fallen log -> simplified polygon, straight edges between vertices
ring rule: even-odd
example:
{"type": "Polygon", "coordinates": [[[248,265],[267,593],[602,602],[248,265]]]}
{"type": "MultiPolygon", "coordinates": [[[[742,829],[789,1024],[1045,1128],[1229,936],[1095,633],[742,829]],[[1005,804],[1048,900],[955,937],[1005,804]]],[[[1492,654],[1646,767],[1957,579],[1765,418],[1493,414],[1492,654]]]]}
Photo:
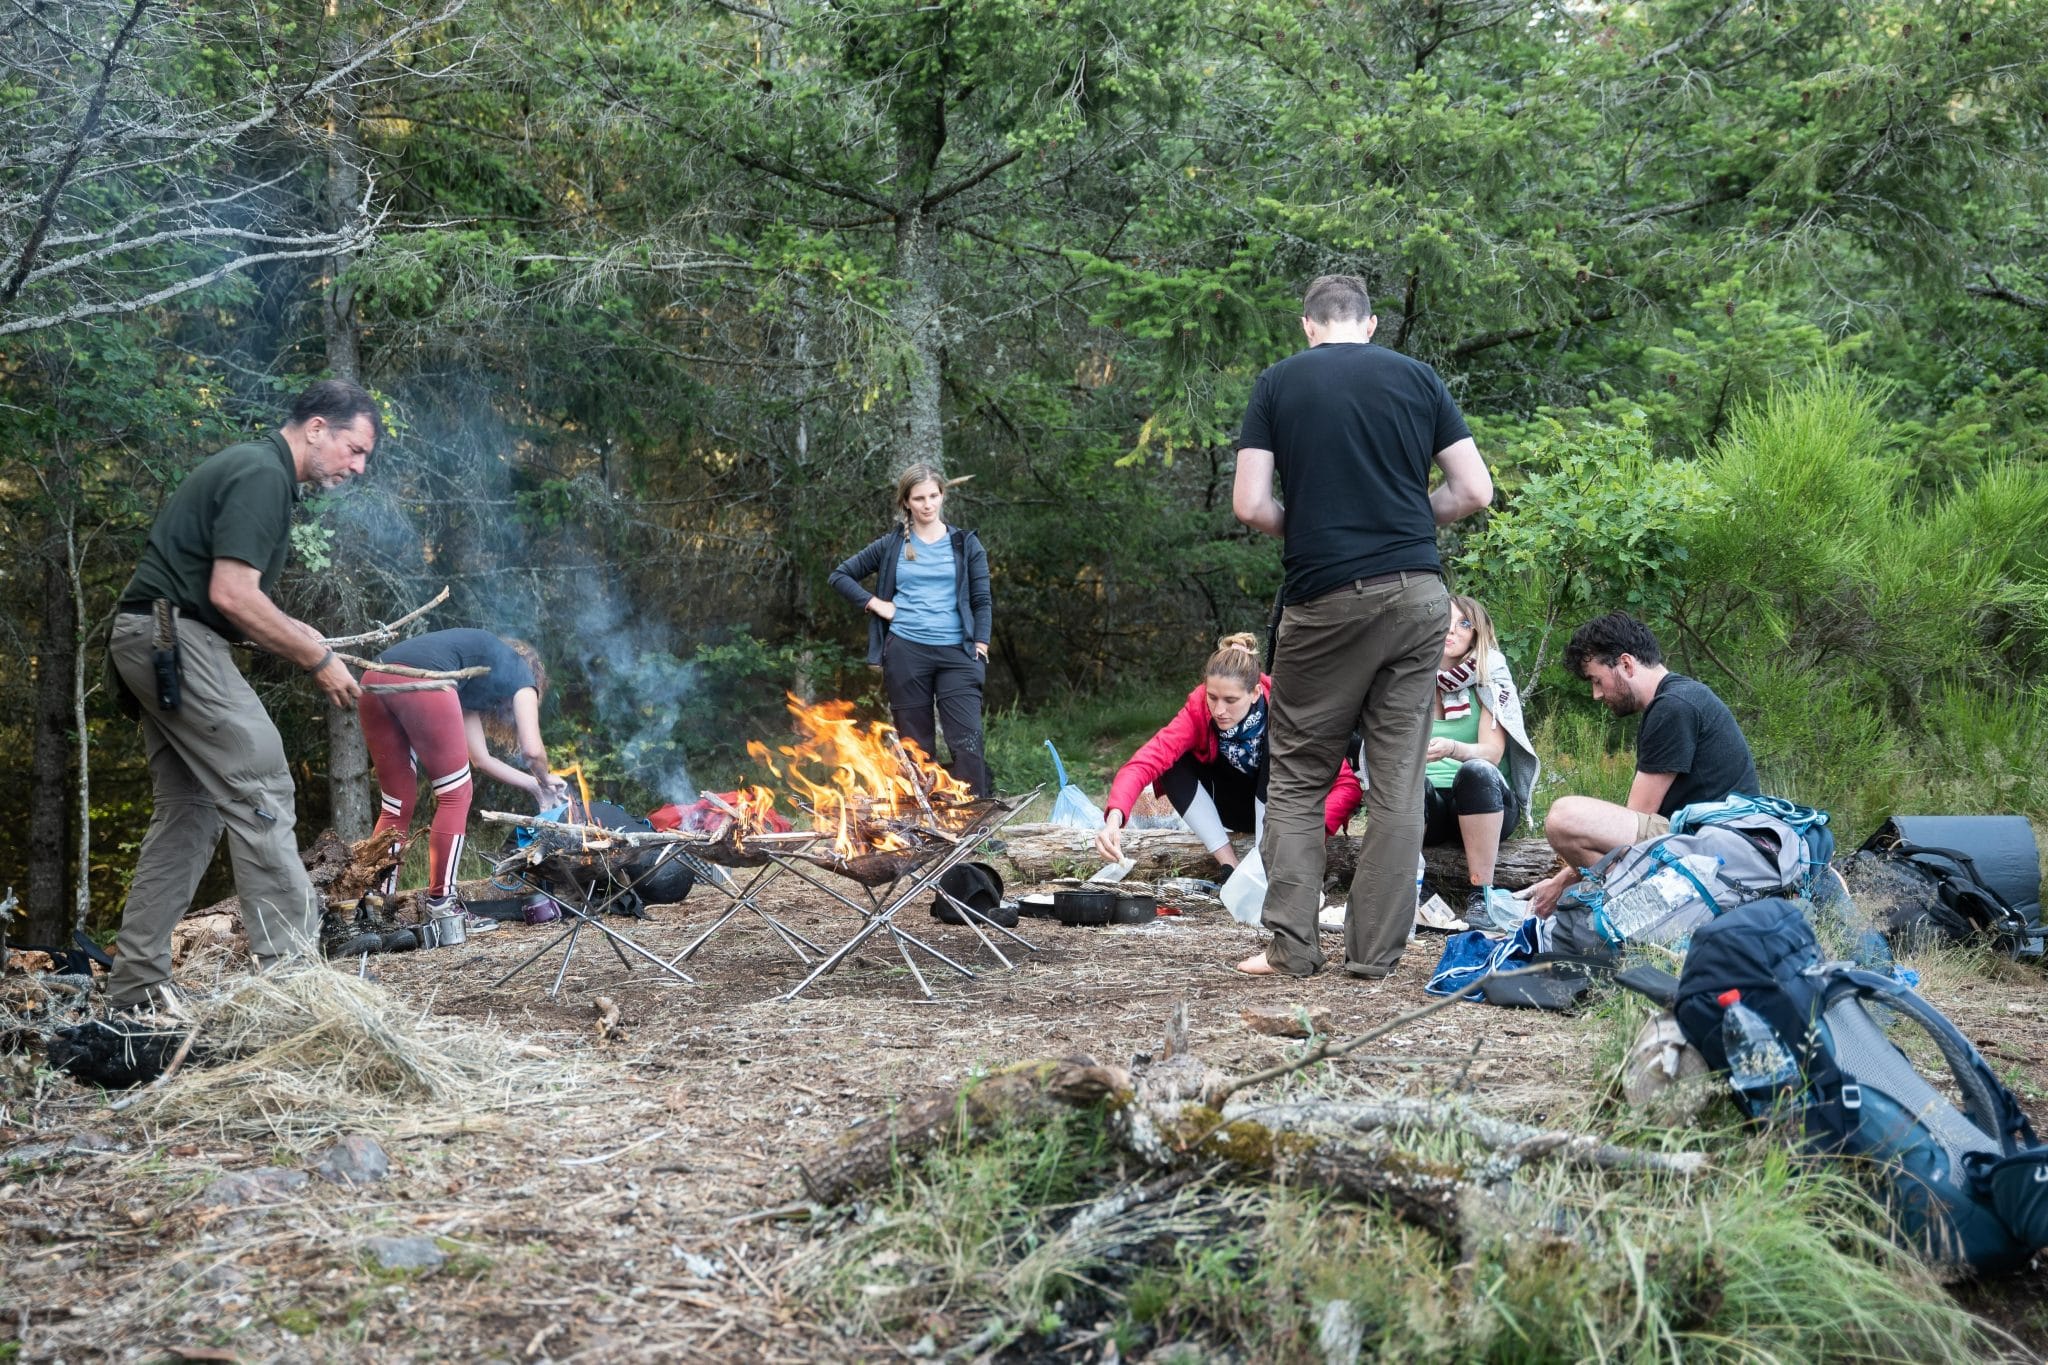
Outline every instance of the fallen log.
{"type": "Polygon", "coordinates": [[[1494,1196],[1491,1188],[1523,1164],[1553,1160],[1611,1170],[1646,1170],[1689,1176],[1706,1169],[1703,1152],[1666,1153],[1626,1148],[1585,1133],[1544,1129],[1480,1113],[1464,1101],[1395,1099],[1354,1101],[1307,1097],[1260,1103],[1231,1099],[1237,1093],[1323,1058],[1345,1053],[1452,1003],[1451,996],[1344,1043],[1310,1049],[1289,1064],[1237,1080],[1218,1073],[1186,1050],[1185,1005],[1176,1010],[1162,1054],[1121,1069],[1083,1056],[1018,1063],[955,1089],[931,1094],[854,1129],[797,1167],[809,1199],[832,1206],[888,1178],[899,1166],[943,1144],[953,1145],[1000,1127],[1043,1124],[1065,1109],[1092,1110],[1125,1151],[1153,1170],[1168,1172],[1210,1167],[1307,1186],[1382,1206],[1403,1220],[1444,1236],[1454,1233],[1463,1210],[1494,1196]],[[1455,1131],[1491,1154],[1470,1171],[1463,1162],[1427,1162],[1384,1143],[1357,1139],[1384,1131],[1393,1134],[1455,1131]]]}
{"type": "MultiPolygon", "coordinates": [[[[1005,878],[1025,885],[1068,876],[1087,877],[1103,865],[1092,848],[1092,832],[1044,823],[1014,824],[1002,833],[1003,851],[990,857],[999,867],[1006,862],[1005,878]]],[[[1126,830],[1121,844],[1125,855],[1135,861],[1130,877],[1145,880],[1181,875],[1213,879],[1222,873],[1220,865],[1189,830],[1126,830]]],[[[1549,875],[1557,864],[1556,856],[1541,838],[1504,841],[1496,863],[1495,884],[1511,890],[1523,888],[1549,875]]],[[[1424,849],[1428,880],[1456,907],[1469,880],[1462,847],[1454,845],[1424,849]]],[[[1326,880],[1348,885],[1357,865],[1359,839],[1342,832],[1327,842],[1326,880]]],[[[1249,836],[1233,836],[1233,845],[1243,855],[1252,846],[1249,836]]]]}

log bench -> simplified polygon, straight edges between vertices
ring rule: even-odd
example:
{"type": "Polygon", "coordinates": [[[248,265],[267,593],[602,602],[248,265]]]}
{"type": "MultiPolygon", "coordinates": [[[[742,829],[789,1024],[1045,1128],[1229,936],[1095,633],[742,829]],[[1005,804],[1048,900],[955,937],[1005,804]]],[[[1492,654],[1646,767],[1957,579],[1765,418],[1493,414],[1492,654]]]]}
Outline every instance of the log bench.
{"type": "MultiPolygon", "coordinates": [[[[1012,824],[997,837],[1005,849],[988,857],[1009,883],[1029,884],[1061,877],[1087,877],[1103,865],[1092,849],[1092,832],[1044,823],[1012,824]]],[[[1136,860],[1130,876],[1141,881],[1181,875],[1214,880],[1222,868],[1188,830],[1125,830],[1123,835],[1124,854],[1136,860]]],[[[1543,839],[1504,840],[1496,863],[1495,884],[1513,891],[1547,876],[1557,865],[1557,858],[1543,839]]],[[[1427,881],[1456,905],[1468,881],[1463,847],[1451,845],[1424,849],[1427,881]]],[[[1359,839],[1340,832],[1329,840],[1325,880],[1348,884],[1356,866],[1359,839]]],[[[1232,839],[1241,856],[1250,849],[1250,837],[1238,835],[1232,839]]]]}

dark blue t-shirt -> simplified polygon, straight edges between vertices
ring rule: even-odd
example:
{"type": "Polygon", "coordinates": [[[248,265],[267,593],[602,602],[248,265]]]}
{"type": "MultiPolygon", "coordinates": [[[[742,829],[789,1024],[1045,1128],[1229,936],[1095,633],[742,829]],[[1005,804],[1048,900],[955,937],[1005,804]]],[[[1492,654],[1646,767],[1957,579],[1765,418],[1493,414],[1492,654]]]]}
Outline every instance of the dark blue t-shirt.
{"type": "Polygon", "coordinates": [[[394,645],[379,656],[379,661],[434,671],[454,671],[477,666],[489,667],[487,674],[459,681],[455,688],[463,711],[487,713],[501,706],[519,689],[535,687],[536,681],[530,666],[496,634],[478,629],[454,628],[429,632],[394,645]]]}

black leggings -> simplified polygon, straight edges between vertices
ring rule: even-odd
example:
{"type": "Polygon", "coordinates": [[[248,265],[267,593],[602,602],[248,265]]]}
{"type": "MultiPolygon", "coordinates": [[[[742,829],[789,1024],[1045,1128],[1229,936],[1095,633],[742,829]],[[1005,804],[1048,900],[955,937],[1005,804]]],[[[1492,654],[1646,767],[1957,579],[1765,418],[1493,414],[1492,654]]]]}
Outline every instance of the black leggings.
{"type": "Polygon", "coordinates": [[[1502,814],[1502,837],[1519,822],[1519,802],[1498,767],[1482,758],[1463,762],[1448,789],[1429,784],[1425,791],[1424,846],[1437,846],[1461,842],[1460,815],[1502,814]]]}
{"type": "Polygon", "coordinates": [[[1245,774],[1219,758],[1214,763],[1202,764],[1186,753],[1158,777],[1155,785],[1185,819],[1202,793],[1206,793],[1225,832],[1252,833],[1257,829],[1257,805],[1265,800],[1269,765],[1262,762],[1255,774],[1245,774]]]}
{"type": "Polygon", "coordinates": [[[890,635],[885,644],[882,674],[895,728],[903,738],[914,741],[928,757],[937,760],[934,707],[952,758],[946,769],[976,796],[990,796],[992,788],[983,753],[982,697],[987,665],[977,657],[972,645],[931,646],[890,635]]]}

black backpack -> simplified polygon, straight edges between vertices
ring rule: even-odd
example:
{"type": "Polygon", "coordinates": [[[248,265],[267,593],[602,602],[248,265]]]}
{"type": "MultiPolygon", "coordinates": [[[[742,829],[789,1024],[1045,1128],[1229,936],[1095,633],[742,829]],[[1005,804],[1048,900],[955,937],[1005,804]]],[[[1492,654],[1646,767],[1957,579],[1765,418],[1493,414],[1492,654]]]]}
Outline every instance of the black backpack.
{"type": "Polygon", "coordinates": [[[1716,1070],[1727,1070],[1719,996],[1731,988],[1769,1024],[1800,1066],[1805,1088],[1796,1098],[1807,1150],[1854,1164],[1891,1208],[1903,1238],[1934,1259],[1987,1271],[2022,1265],[2048,1242],[2048,1156],[2017,1101],[1953,1024],[1915,992],[1890,978],[1825,960],[1799,905],[1773,897],[1734,909],[1696,931],[1679,981],[1675,1012],[1682,1032],[1716,1070]],[[1949,1072],[1944,1081],[1961,1101],[1955,1104],[1923,1076],[1889,1037],[1873,1005],[1909,1021],[1930,1036],[1949,1072]]]}
{"type": "Polygon", "coordinates": [[[1887,820],[1841,868],[1843,881],[1858,906],[1873,911],[1889,938],[1906,949],[1928,942],[1988,941],[1996,951],[2024,959],[2043,955],[2043,933],[2039,923],[2039,859],[2030,823],[2022,816],[1894,816],[1887,820]]]}

